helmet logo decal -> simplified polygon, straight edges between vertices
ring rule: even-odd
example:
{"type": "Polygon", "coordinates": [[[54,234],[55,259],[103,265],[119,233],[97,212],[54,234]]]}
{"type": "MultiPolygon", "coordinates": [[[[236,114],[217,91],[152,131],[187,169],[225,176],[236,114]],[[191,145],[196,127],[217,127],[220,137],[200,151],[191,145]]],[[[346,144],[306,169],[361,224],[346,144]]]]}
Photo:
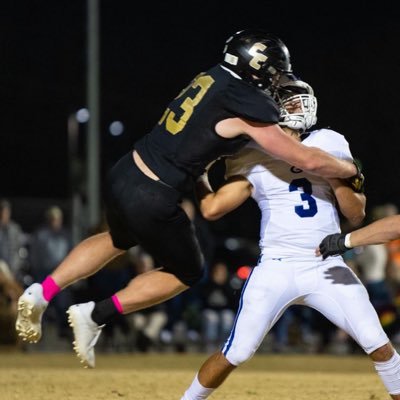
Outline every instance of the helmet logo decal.
{"type": "Polygon", "coordinates": [[[260,42],[256,43],[250,48],[248,52],[253,58],[250,60],[249,65],[255,69],[258,70],[261,68],[260,62],[261,63],[265,62],[268,58],[266,55],[261,53],[262,52],[268,47],[260,42]]]}
{"type": "Polygon", "coordinates": [[[227,53],[226,52],[224,59],[224,61],[228,63],[233,65],[237,65],[238,63],[238,57],[234,55],[227,53]]]}

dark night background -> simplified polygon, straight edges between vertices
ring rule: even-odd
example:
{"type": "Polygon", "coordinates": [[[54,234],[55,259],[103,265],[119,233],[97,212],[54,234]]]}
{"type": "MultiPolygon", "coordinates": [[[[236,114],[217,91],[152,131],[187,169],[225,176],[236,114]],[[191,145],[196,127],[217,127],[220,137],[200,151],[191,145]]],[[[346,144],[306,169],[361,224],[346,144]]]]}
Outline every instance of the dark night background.
{"type": "MultiPolygon", "coordinates": [[[[400,141],[397,102],[400,85],[398,77],[400,66],[399,46],[400,32],[400,13],[380,2],[380,7],[358,2],[354,5],[322,2],[320,8],[301,2],[294,7],[289,3],[262,1],[185,1],[157,1],[141,2],[122,0],[104,0],[100,2],[101,102],[101,149],[102,173],[132,146],[134,140],[147,132],[160,117],[166,105],[194,75],[220,61],[224,41],[235,31],[246,28],[264,28],[280,36],[290,49],[294,71],[313,86],[319,101],[318,127],[329,126],[347,137],[354,156],[362,160],[367,184],[368,209],[378,204],[391,202],[400,205],[400,195],[398,155],[400,141]],[[126,128],[123,135],[114,138],[108,132],[108,125],[115,120],[121,120],[126,128]]],[[[0,196],[18,200],[47,198],[68,199],[67,117],[86,104],[86,2],[82,0],[57,1],[5,0],[2,4],[0,19],[1,45],[1,138],[0,155],[1,173],[0,196]]],[[[258,227],[253,205],[246,205],[218,226],[257,237],[258,227]]]]}

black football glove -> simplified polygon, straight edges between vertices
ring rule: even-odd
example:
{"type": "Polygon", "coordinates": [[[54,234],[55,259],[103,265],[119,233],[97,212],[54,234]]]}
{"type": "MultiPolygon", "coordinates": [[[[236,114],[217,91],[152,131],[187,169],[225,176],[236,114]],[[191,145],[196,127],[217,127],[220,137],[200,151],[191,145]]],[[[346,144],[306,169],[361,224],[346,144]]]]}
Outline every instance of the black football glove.
{"type": "Polygon", "coordinates": [[[345,253],[345,252],[350,249],[345,246],[345,238],[346,234],[332,234],[325,237],[320,244],[319,247],[320,252],[324,260],[329,256],[337,255],[345,253]]]}
{"type": "Polygon", "coordinates": [[[365,178],[362,172],[361,173],[362,167],[360,160],[354,159],[353,162],[357,169],[357,174],[347,179],[346,180],[348,184],[353,190],[354,192],[359,193],[364,193],[365,189],[365,178]]]}

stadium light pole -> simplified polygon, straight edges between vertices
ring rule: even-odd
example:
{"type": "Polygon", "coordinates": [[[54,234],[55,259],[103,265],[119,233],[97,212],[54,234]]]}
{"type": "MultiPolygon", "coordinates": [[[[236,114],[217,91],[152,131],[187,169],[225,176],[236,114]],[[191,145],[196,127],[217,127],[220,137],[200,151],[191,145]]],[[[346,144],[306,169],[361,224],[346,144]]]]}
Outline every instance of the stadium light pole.
{"type": "Polygon", "coordinates": [[[75,112],[71,113],[68,117],[67,123],[68,131],[68,153],[69,175],[69,192],[71,199],[71,213],[70,220],[72,235],[72,239],[74,244],[78,243],[82,238],[84,230],[84,221],[82,217],[83,213],[82,194],[82,185],[84,181],[84,171],[85,161],[81,159],[79,148],[80,125],[89,122],[89,112],[86,108],[82,108],[75,112]]]}
{"type": "Polygon", "coordinates": [[[100,155],[100,129],[99,116],[100,112],[99,101],[99,14],[99,0],[87,0],[87,103],[90,114],[90,118],[88,122],[87,151],[87,190],[88,212],[88,223],[90,228],[95,227],[100,221],[100,185],[99,181],[100,169],[100,165],[99,161],[100,155]]]}

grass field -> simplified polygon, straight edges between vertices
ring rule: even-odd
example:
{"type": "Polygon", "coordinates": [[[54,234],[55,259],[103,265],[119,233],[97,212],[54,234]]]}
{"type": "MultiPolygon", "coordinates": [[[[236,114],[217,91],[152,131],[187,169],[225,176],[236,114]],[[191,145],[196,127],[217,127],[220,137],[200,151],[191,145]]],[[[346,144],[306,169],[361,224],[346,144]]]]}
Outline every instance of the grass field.
{"type": "MultiPolygon", "coordinates": [[[[73,353],[28,353],[2,352],[0,356],[0,400],[111,400],[115,399],[130,400],[179,400],[201,364],[206,358],[206,354],[173,354],[167,353],[142,355],[128,354],[98,355],[96,368],[91,370],[82,368],[73,353]]],[[[382,400],[390,398],[367,356],[263,355],[255,355],[255,357],[232,374],[220,389],[215,392],[210,398],[214,400],[354,400],[382,400]]]]}

